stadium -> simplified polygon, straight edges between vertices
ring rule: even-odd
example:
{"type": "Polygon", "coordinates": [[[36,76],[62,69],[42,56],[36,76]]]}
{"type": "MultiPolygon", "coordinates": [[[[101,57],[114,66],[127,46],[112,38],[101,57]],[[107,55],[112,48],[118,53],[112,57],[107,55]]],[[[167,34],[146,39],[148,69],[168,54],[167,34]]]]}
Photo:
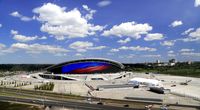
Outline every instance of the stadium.
{"type": "Polygon", "coordinates": [[[69,61],[62,63],[57,64],[46,68],[46,72],[42,74],[39,74],[39,76],[45,79],[65,80],[102,80],[117,79],[123,76],[124,75],[123,68],[124,70],[124,65],[119,62],[108,59],[98,58],[92,58],[88,59],[84,59],[69,61]]]}

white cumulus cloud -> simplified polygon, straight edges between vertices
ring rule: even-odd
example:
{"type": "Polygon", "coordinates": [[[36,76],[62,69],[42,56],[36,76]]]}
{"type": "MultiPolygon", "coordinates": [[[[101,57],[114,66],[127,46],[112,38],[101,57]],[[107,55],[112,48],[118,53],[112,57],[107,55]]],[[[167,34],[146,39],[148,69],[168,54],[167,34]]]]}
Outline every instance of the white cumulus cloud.
{"type": "Polygon", "coordinates": [[[197,38],[185,37],[187,38],[177,39],[182,41],[185,42],[190,42],[199,41],[200,39],[198,38],[197,38]]]}
{"type": "Polygon", "coordinates": [[[20,42],[27,42],[36,40],[38,37],[39,36],[32,36],[34,37],[29,36],[19,35],[17,34],[13,36],[13,40],[14,39],[20,42]]]}
{"type": "Polygon", "coordinates": [[[79,56],[79,57],[84,55],[80,53],[76,53],[75,56],[79,56]]]}
{"type": "Polygon", "coordinates": [[[185,49],[181,49],[180,52],[191,52],[195,50],[193,49],[183,48],[185,49]]]}
{"type": "Polygon", "coordinates": [[[200,6],[200,0],[195,0],[194,6],[196,7],[200,6]]]}
{"type": "Polygon", "coordinates": [[[167,52],[171,54],[175,52],[171,50],[167,52]]]}
{"type": "Polygon", "coordinates": [[[16,44],[12,44],[10,48],[9,47],[8,51],[13,52],[21,50],[27,51],[25,52],[30,53],[46,53],[44,52],[49,53],[54,53],[52,54],[63,53],[67,52],[69,51],[65,49],[58,46],[44,45],[36,43],[37,44],[32,44],[18,43],[14,43],[16,44]]]}
{"type": "Polygon", "coordinates": [[[196,52],[185,52],[181,53],[181,55],[186,56],[196,57],[200,57],[200,53],[196,52]]]}
{"type": "Polygon", "coordinates": [[[165,41],[160,44],[163,46],[173,46],[175,43],[176,42],[172,40],[170,41],[165,41]]]}
{"type": "Polygon", "coordinates": [[[7,46],[1,43],[0,44],[0,55],[3,55],[5,53],[3,52],[6,47],[7,46]]]}
{"type": "Polygon", "coordinates": [[[96,4],[100,7],[103,7],[107,6],[111,4],[111,1],[107,0],[103,0],[99,2],[96,4]]]}
{"type": "Polygon", "coordinates": [[[121,37],[125,36],[135,38],[133,39],[137,39],[141,38],[142,33],[143,34],[147,34],[150,31],[152,30],[152,26],[151,26],[147,23],[141,24],[137,24],[137,23],[133,21],[134,22],[128,22],[122,23],[119,25],[115,25],[109,30],[105,30],[102,35],[105,36],[113,36],[111,35],[121,37]]]}
{"type": "Polygon", "coordinates": [[[175,57],[177,55],[175,54],[168,53],[167,55],[170,57],[175,57]]]}
{"type": "Polygon", "coordinates": [[[78,51],[79,52],[83,52],[87,51],[88,48],[93,47],[93,43],[91,42],[86,41],[86,42],[81,41],[77,41],[69,45],[69,47],[78,51]]]}
{"type": "Polygon", "coordinates": [[[194,30],[194,28],[190,28],[186,30],[180,35],[186,35],[192,31],[194,30]]]}
{"type": "Polygon", "coordinates": [[[93,14],[95,14],[96,10],[94,10],[90,9],[87,5],[82,5],[82,6],[85,10],[89,12],[89,13],[85,15],[85,18],[88,20],[93,19],[93,14]]]}
{"type": "Polygon", "coordinates": [[[192,31],[188,32],[188,36],[185,38],[177,39],[180,40],[184,42],[187,42],[200,41],[200,28],[195,29],[197,30],[190,32],[192,31]]]}
{"type": "Polygon", "coordinates": [[[171,57],[175,57],[176,55],[173,50],[171,50],[167,52],[167,56],[171,57]]]}
{"type": "Polygon", "coordinates": [[[183,23],[183,22],[179,20],[176,20],[172,22],[170,26],[172,27],[176,27],[184,24],[183,23]]]}
{"type": "Polygon", "coordinates": [[[43,36],[39,38],[38,39],[44,40],[48,38],[45,36],[43,36]]]}
{"type": "Polygon", "coordinates": [[[118,49],[111,49],[110,52],[118,52],[120,50],[118,49]]]}
{"type": "MultiPolygon", "coordinates": [[[[40,29],[42,32],[46,32],[49,34],[54,35],[57,40],[63,40],[67,38],[88,37],[86,36],[93,35],[98,31],[102,31],[104,27],[102,26],[96,25],[89,23],[88,24],[88,19],[91,19],[92,17],[90,12],[88,16],[86,13],[86,16],[82,15],[78,9],[77,8],[71,9],[73,10],[66,11],[66,9],[65,7],[61,7],[55,4],[51,3],[47,3],[42,6],[34,9],[33,12],[37,14],[36,19],[42,23],[42,25],[40,29]]],[[[84,5],[84,9],[91,11],[88,6],[84,5]]],[[[92,14],[94,13],[93,11],[92,14]]]]}
{"type": "Polygon", "coordinates": [[[95,47],[91,47],[87,49],[94,50],[100,50],[106,48],[106,46],[97,46],[95,47]]]}
{"type": "Polygon", "coordinates": [[[4,48],[7,46],[1,43],[0,44],[0,50],[4,49],[4,48]]]}
{"type": "Polygon", "coordinates": [[[2,24],[0,24],[0,29],[2,26],[2,24]]]}
{"type": "Polygon", "coordinates": [[[40,40],[44,40],[48,38],[46,36],[38,37],[37,35],[33,36],[27,36],[19,34],[17,30],[12,30],[11,29],[10,34],[13,35],[13,39],[20,42],[26,42],[33,41],[39,39],[40,40]]]}
{"type": "Polygon", "coordinates": [[[154,48],[147,47],[135,46],[129,46],[131,47],[125,46],[123,46],[117,49],[122,50],[126,50],[139,51],[156,51],[158,49],[154,48]]]}
{"type": "Polygon", "coordinates": [[[143,39],[146,41],[160,40],[164,39],[164,38],[163,34],[159,33],[154,33],[150,34],[147,34],[145,38],[143,39]]]}
{"type": "Polygon", "coordinates": [[[131,41],[131,39],[129,38],[127,38],[123,40],[121,39],[117,41],[117,42],[121,44],[125,44],[131,41]]]}
{"type": "Polygon", "coordinates": [[[86,52],[88,50],[100,50],[106,48],[106,46],[93,46],[95,45],[91,42],[85,41],[77,41],[72,43],[68,46],[73,49],[74,49],[79,52],[86,52]]]}
{"type": "Polygon", "coordinates": [[[161,57],[161,55],[157,54],[150,54],[146,55],[142,55],[142,57],[151,57],[149,58],[155,57],[153,58],[161,57]]]}
{"type": "Polygon", "coordinates": [[[13,35],[19,34],[18,33],[18,31],[14,30],[12,30],[9,32],[13,35]]]}
{"type": "Polygon", "coordinates": [[[200,39],[200,28],[197,28],[196,31],[189,33],[189,36],[193,38],[197,38],[200,39]]]}
{"type": "Polygon", "coordinates": [[[21,15],[18,11],[15,11],[9,14],[14,17],[20,18],[20,20],[25,21],[31,21],[32,19],[32,18],[25,16],[21,15]]]}
{"type": "Polygon", "coordinates": [[[181,53],[179,54],[183,56],[196,57],[200,57],[200,53],[196,52],[194,52],[194,49],[186,48],[181,49],[179,52],[181,53]]]}

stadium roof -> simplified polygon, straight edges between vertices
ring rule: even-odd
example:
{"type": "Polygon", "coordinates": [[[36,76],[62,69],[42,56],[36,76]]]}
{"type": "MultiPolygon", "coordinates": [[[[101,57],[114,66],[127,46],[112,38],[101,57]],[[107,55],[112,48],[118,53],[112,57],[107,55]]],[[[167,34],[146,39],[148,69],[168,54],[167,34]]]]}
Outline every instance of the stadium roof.
{"type": "Polygon", "coordinates": [[[85,59],[81,59],[69,61],[65,62],[50,66],[51,67],[45,68],[48,70],[60,67],[64,65],[71,64],[79,62],[84,62],[91,61],[91,62],[95,61],[99,62],[97,61],[101,62],[105,62],[110,63],[110,64],[115,66],[121,69],[124,69],[124,65],[121,63],[117,61],[112,60],[103,58],[83,58],[85,59]]]}

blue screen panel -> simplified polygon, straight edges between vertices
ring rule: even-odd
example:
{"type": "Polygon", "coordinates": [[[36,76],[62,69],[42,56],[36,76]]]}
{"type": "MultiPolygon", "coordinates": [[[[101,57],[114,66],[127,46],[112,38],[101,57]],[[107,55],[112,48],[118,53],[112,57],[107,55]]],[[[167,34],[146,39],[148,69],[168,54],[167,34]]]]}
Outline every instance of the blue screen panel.
{"type": "Polygon", "coordinates": [[[101,62],[82,62],[80,63],[76,63],[67,65],[62,67],[62,73],[84,73],[96,71],[104,70],[110,67],[110,64],[101,62]]]}

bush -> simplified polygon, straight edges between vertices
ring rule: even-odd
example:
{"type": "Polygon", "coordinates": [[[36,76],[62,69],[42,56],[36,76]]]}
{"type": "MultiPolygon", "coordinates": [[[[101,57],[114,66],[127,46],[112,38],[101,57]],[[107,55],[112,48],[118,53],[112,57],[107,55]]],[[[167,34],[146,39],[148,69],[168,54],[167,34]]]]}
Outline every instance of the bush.
{"type": "Polygon", "coordinates": [[[41,86],[35,85],[34,88],[36,90],[44,90],[53,91],[54,87],[54,83],[52,82],[48,83],[46,83],[39,85],[41,86]]]}

